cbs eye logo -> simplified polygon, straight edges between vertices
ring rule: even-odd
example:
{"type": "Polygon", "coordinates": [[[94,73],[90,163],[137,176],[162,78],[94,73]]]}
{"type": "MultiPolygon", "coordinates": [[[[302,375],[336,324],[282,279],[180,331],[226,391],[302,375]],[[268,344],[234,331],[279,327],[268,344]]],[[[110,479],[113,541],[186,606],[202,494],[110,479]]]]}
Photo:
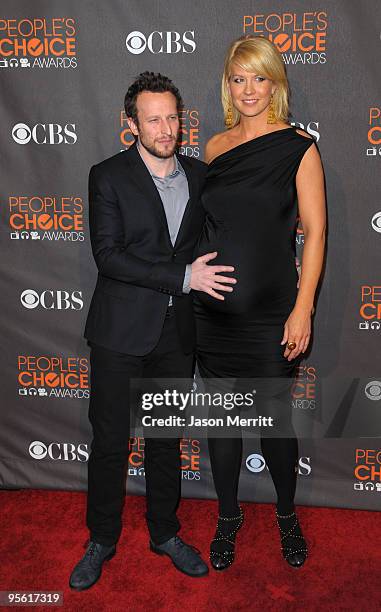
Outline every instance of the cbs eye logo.
{"type": "Polygon", "coordinates": [[[30,444],[29,448],[29,452],[31,456],[35,459],[39,460],[45,458],[47,454],[48,450],[45,444],[39,441],[35,441],[30,444]]]}
{"type": "Polygon", "coordinates": [[[138,54],[143,53],[145,49],[147,44],[145,36],[141,32],[137,31],[133,31],[127,36],[126,41],[126,46],[129,51],[134,54],[138,54]]]}
{"type": "Polygon", "coordinates": [[[372,218],[371,221],[372,228],[377,232],[381,233],[381,211],[376,213],[375,213],[372,218]]]}
{"type": "Polygon", "coordinates": [[[262,471],[263,471],[266,466],[264,459],[261,455],[257,454],[252,454],[247,457],[246,462],[246,466],[248,470],[254,473],[258,473],[262,471]]]}
{"type": "Polygon", "coordinates": [[[20,299],[23,306],[28,309],[32,309],[37,307],[39,303],[39,296],[36,291],[29,289],[31,290],[25,290],[21,295],[20,299]]]}
{"type": "Polygon", "coordinates": [[[29,127],[25,124],[21,123],[17,123],[13,128],[12,132],[12,136],[16,143],[19,144],[26,144],[30,141],[31,137],[31,131],[29,127]]]}
{"type": "Polygon", "coordinates": [[[368,399],[373,400],[381,400],[381,382],[379,381],[371,381],[366,385],[365,390],[365,394],[368,399]]]}

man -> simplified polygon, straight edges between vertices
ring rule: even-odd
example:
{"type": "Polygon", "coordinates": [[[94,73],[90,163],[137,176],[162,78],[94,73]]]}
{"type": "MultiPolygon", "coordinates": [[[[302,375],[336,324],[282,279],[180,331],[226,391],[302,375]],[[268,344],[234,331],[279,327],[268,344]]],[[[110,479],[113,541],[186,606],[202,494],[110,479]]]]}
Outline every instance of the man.
{"type": "MultiPolygon", "coordinates": [[[[205,291],[217,299],[225,299],[218,291],[231,291],[235,279],[219,275],[224,272],[233,271],[233,267],[207,265],[217,254],[211,253],[192,261],[192,255],[204,221],[204,214],[199,199],[207,168],[204,163],[175,153],[179,132],[179,112],[182,106],[180,94],[170,79],[159,74],[146,72],[141,74],[128,90],[125,99],[125,108],[129,126],[137,141],[130,148],[92,167],[89,178],[90,224],[92,250],[98,269],[98,277],[87,320],[85,334],[91,348],[91,397],[89,413],[93,434],[88,470],[87,524],[90,531],[90,542],[84,556],[74,569],[70,579],[70,587],[80,590],[88,588],[99,579],[104,561],[113,557],[122,526],[121,518],[125,492],[125,470],[128,454],[130,412],[128,386],[130,378],[189,378],[193,377],[195,333],[190,289],[205,291]]],[[[208,568],[194,548],[185,544],[177,534],[180,527],[176,514],[180,493],[180,460],[179,439],[150,439],[145,440],[146,512],[151,551],[170,557],[177,569],[193,577],[208,574],[208,568]]]]}

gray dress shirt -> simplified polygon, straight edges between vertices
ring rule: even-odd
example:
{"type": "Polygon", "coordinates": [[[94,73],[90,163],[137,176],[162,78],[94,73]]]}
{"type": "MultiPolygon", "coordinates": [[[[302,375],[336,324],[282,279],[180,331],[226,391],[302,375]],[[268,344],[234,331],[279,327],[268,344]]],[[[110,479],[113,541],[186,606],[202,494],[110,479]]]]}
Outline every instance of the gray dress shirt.
{"type": "MultiPolygon", "coordinates": [[[[156,186],[162,201],[167,221],[170,238],[173,246],[176,240],[186,206],[189,199],[189,191],[187,177],[176,155],[174,155],[175,167],[173,171],[168,175],[164,177],[159,177],[154,175],[142,156],[141,156],[156,186]]],[[[187,264],[183,284],[183,293],[190,293],[190,288],[191,264],[187,264]]],[[[168,306],[172,306],[172,295],[170,297],[168,306]]],[[[137,148],[140,154],[139,144],[137,144],[137,148]]]]}

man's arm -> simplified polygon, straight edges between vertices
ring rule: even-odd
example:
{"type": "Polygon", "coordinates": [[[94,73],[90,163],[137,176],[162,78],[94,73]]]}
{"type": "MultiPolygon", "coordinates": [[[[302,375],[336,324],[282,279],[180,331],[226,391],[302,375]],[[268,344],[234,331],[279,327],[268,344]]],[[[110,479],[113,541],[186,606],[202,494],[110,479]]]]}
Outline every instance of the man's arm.
{"type": "Polygon", "coordinates": [[[89,179],[90,233],[93,254],[99,273],[104,276],[123,282],[153,289],[167,294],[182,295],[182,290],[186,265],[172,262],[162,262],[156,263],[145,260],[128,253],[124,243],[125,239],[122,219],[116,195],[110,183],[104,173],[100,173],[94,165],[90,170],[89,179]]]}

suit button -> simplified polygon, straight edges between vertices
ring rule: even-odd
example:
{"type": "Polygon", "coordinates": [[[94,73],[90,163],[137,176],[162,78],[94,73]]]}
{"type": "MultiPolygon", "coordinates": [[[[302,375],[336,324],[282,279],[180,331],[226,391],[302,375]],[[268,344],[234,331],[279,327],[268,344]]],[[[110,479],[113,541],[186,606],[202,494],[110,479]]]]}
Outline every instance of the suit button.
{"type": "Polygon", "coordinates": [[[174,259],[177,255],[175,252],[173,255],[173,257],[174,259]]]}

